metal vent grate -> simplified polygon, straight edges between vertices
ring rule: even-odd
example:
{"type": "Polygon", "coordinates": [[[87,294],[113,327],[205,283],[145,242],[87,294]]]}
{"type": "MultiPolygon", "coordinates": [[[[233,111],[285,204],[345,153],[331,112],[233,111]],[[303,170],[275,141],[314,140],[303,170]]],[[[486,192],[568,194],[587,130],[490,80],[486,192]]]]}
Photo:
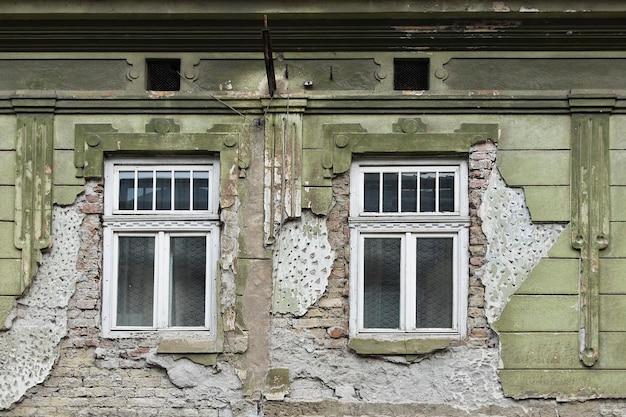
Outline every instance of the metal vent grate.
{"type": "Polygon", "coordinates": [[[180,59],[152,59],[146,61],[147,69],[147,90],[156,91],[180,91],[180,59]]]}
{"type": "Polygon", "coordinates": [[[394,90],[429,90],[429,59],[394,59],[394,90]]]}

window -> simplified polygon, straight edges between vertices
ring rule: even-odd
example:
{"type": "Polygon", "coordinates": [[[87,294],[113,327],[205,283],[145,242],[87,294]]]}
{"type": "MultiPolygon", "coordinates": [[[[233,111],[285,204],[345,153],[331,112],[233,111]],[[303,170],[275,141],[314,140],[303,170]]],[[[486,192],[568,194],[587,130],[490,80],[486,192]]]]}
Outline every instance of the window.
{"type": "Polygon", "coordinates": [[[126,336],[135,332],[162,331],[192,331],[213,332],[216,320],[215,315],[216,282],[219,236],[218,197],[219,163],[212,159],[128,159],[118,158],[105,161],[105,174],[103,320],[104,336],[126,336]]]}
{"type": "Polygon", "coordinates": [[[467,196],[467,167],[465,161],[451,160],[409,161],[364,161],[353,163],[351,174],[351,211],[350,215],[351,243],[351,335],[400,335],[413,334],[418,336],[455,338],[464,336],[467,304],[467,247],[469,222],[467,196]]]}

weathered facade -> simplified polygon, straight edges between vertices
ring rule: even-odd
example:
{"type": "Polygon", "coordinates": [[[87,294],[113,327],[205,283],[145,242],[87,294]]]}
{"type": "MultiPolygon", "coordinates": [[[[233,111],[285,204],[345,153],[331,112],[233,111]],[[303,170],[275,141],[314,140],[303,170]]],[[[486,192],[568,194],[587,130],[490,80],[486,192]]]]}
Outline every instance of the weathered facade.
{"type": "Polygon", "coordinates": [[[625,106],[626,6],[610,1],[395,2],[316,2],[314,6],[278,1],[73,2],[26,1],[0,5],[0,246],[0,416],[588,416],[626,416],[626,237],[625,106]]]}

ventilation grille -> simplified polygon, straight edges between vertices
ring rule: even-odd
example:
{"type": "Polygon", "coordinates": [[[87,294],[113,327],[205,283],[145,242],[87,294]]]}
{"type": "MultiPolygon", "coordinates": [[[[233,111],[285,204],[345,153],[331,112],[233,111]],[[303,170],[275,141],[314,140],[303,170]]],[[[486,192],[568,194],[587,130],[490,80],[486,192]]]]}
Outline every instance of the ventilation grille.
{"type": "Polygon", "coordinates": [[[429,59],[394,59],[394,90],[429,90],[429,59]]]}
{"type": "Polygon", "coordinates": [[[180,59],[155,59],[146,61],[147,67],[147,90],[156,91],[180,91],[180,59]]]}

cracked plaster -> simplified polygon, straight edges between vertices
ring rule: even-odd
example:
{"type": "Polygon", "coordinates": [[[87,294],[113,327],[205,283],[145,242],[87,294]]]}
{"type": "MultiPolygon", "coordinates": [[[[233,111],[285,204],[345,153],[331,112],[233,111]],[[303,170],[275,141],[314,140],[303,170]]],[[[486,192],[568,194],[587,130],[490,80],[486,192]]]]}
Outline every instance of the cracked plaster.
{"type": "Polygon", "coordinates": [[[484,195],[478,214],[482,221],[482,228],[487,240],[486,264],[476,273],[485,287],[485,313],[489,323],[495,322],[500,316],[507,303],[533,269],[548,252],[565,228],[562,224],[533,224],[530,214],[525,202],[523,190],[507,187],[498,170],[494,169],[490,177],[489,185],[484,195]]]}
{"type": "Polygon", "coordinates": [[[59,354],[57,346],[67,332],[67,312],[69,300],[74,291],[79,275],[76,269],[76,260],[80,245],[80,237],[78,230],[84,216],[77,211],[76,206],[54,207],[52,220],[53,224],[52,247],[50,251],[43,254],[40,267],[32,284],[22,298],[17,300],[17,317],[8,331],[0,332],[0,409],[6,409],[21,398],[26,390],[44,381],[50,372],[59,354]]]}
{"type": "Polygon", "coordinates": [[[308,332],[296,334],[286,328],[274,326],[271,337],[272,366],[288,368],[291,380],[290,401],[318,401],[329,400],[395,403],[436,404],[453,404],[456,408],[468,411],[495,405],[506,407],[515,406],[514,401],[504,397],[497,374],[499,354],[497,349],[478,349],[463,346],[426,355],[419,362],[413,363],[391,361],[384,357],[358,356],[346,350],[328,349],[318,345],[314,336],[308,332]]]}
{"type": "Polygon", "coordinates": [[[213,367],[204,366],[185,359],[174,360],[172,356],[150,353],[146,359],[147,363],[165,369],[170,380],[176,387],[186,390],[185,398],[202,400],[215,409],[219,410],[220,416],[233,416],[232,408],[238,408],[237,416],[248,417],[257,416],[256,407],[253,403],[245,402],[243,395],[242,383],[233,366],[227,362],[221,362],[213,367]]]}
{"type": "Polygon", "coordinates": [[[329,243],[326,219],[305,211],[299,220],[289,222],[284,224],[276,241],[273,256],[273,274],[274,278],[273,301],[273,311],[280,313],[292,313],[299,316],[305,314],[309,307],[319,299],[326,289],[334,258],[334,254],[329,243]]]}

